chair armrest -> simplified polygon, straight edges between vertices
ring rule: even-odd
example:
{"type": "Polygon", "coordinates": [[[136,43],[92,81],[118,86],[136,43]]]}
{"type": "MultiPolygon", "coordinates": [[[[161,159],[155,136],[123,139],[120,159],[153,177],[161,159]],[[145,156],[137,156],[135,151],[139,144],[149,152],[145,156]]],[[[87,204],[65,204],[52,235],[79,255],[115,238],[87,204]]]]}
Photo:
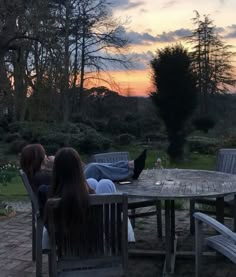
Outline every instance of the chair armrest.
{"type": "Polygon", "coordinates": [[[236,233],[233,232],[228,228],[224,225],[219,222],[213,218],[205,214],[198,212],[197,212],[192,215],[196,218],[195,219],[204,223],[211,227],[221,234],[229,239],[234,240],[236,243],[236,233]]]}

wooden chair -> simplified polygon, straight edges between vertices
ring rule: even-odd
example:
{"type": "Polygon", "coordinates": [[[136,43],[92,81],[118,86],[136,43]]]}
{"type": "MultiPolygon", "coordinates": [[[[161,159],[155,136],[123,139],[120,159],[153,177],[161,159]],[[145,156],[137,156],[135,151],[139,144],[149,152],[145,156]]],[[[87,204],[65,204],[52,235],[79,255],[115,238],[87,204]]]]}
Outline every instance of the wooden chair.
{"type": "MultiPolygon", "coordinates": [[[[162,237],[162,221],[161,204],[161,200],[143,198],[131,197],[129,197],[128,202],[128,210],[130,210],[129,219],[130,217],[133,228],[135,228],[135,218],[137,218],[156,215],[157,220],[157,232],[159,237],[162,237]],[[155,209],[156,210],[142,211],[141,208],[145,208],[147,207],[154,207],[155,209]]],[[[105,153],[95,154],[90,157],[90,161],[92,162],[105,163],[109,163],[121,161],[129,161],[130,157],[128,152],[107,152],[109,153],[105,153]]]]}
{"type": "Polygon", "coordinates": [[[90,161],[92,162],[105,163],[111,163],[121,161],[126,161],[130,160],[128,152],[107,152],[109,153],[105,153],[95,154],[90,157],[90,161]]]}
{"type": "Polygon", "coordinates": [[[49,276],[54,277],[58,276],[63,277],[73,277],[77,276],[84,277],[104,277],[125,276],[127,272],[128,256],[128,248],[127,225],[128,218],[127,211],[127,196],[124,194],[108,194],[104,195],[89,195],[89,208],[86,215],[86,220],[82,223],[78,222],[78,228],[74,228],[68,231],[64,230],[61,220],[59,207],[60,199],[56,199],[52,198],[47,200],[47,206],[49,237],[51,250],[49,256],[49,276]]]}
{"type": "MultiPolygon", "coordinates": [[[[224,217],[225,216],[233,217],[234,221],[234,231],[236,231],[236,201],[233,196],[225,197],[223,201],[220,199],[214,199],[210,198],[204,199],[198,199],[190,200],[190,231],[193,235],[194,231],[194,222],[193,213],[198,211],[210,214],[216,214],[217,220],[223,223],[224,217]],[[204,205],[208,205],[216,209],[212,211],[208,211],[201,209],[195,207],[195,203],[204,205]],[[225,206],[228,209],[224,209],[225,206]]],[[[227,173],[236,174],[236,149],[228,149],[220,149],[217,156],[216,167],[216,171],[227,173]]]]}
{"type": "Polygon", "coordinates": [[[19,170],[19,174],[25,187],[31,202],[32,208],[32,260],[37,262],[36,263],[36,276],[38,277],[42,276],[42,238],[43,226],[43,222],[40,216],[39,206],[37,197],[34,192],[24,171],[23,170],[19,170]]]}
{"type": "Polygon", "coordinates": [[[236,263],[236,233],[233,232],[225,226],[209,216],[199,212],[194,213],[195,223],[195,259],[196,257],[195,264],[195,277],[202,277],[202,262],[203,244],[203,240],[206,245],[212,248],[223,255],[227,257],[234,263],[236,263]],[[215,230],[220,234],[208,237],[204,241],[203,227],[203,223],[209,226],[215,230]]]}

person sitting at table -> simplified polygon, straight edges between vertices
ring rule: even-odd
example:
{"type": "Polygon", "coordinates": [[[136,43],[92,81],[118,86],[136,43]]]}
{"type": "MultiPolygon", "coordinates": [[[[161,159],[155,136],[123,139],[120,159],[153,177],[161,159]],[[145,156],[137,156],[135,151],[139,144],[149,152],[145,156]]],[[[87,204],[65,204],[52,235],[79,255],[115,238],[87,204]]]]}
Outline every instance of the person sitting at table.
{"type": "MultiPolygon", "coordinates": [[[[52,156],[47,157],[46,152],[44,148],[41,144],[29,144],[22,149],[20,159],[20,166],[26,174],[34,191],[37,192],[38,188],[43,184],[48,186],[50,184],[51,172],[53,164],[54,157],[52,156]]],[[[132,177],[136,180],[145,166],[146,154],[146,150],[144,150],[138,158],[133,161],[123,161],[112,163],[92,163],[83,166],[83,168],[86,179],[90,178],[94,178],[98,181],[102,179],[109,179],[112,181],[124,180],[132,177]]]]}
{"type": "MultiPolygon", "coordinates": [[[[48,194],[49,198],[61,198],[61,205],[63,221],[68,227],[72,225],[76,219],[75,218],[78,214],[82,216],[86,214],[86,210],[88,206],[88,198],[89,194],[117,193],[114,183],[110,180],[105,179],[98,181],[94,179],[86,179],[84,175],[82,163],[80,157],[78,153],[75,149],[68,147],[58,150],[55,156],[52,173],[52,183],[49,189],[48,194]],[[76,213],[72,212],[76,210],[76,213]]],[[[135,240],[133,229],[129,220],[128,221],[128,241],[134,242],[135,240]]],[[[43,248],[48,248],[48,234],[44,228],[43,237],[43,248]]],[[[47,225],[47,213],[45,213],[45,225],[47,225]]]]}

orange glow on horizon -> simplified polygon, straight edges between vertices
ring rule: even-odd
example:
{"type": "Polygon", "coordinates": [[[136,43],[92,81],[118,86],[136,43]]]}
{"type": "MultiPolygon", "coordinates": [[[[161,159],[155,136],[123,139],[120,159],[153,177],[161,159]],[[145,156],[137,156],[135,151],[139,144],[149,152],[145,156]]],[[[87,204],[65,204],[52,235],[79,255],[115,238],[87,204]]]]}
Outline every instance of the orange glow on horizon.
{"type": "Polygon", "coordinates": [[[90,88],[94,86],[105,86],[112,90],[113,90],[124,96],[148,96],[149,92],[153,90],[153,86],[151,80],[151,75],[150,70],[129,70],[125,71],[109,71],[109,73],[108,74],[104,73],[100,74],[100,80],[95,81],[91,81],[85,85],[90,88]],[[102,79],[106,80],[108,81],[103,81],[102,79]]]}

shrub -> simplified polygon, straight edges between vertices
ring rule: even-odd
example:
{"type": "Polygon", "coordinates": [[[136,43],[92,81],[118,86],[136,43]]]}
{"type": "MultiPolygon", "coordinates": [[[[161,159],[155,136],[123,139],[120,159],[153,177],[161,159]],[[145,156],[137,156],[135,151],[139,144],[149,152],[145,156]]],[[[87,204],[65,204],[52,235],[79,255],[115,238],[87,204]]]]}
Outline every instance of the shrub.
{"type": "Polygon", "coordinates": [[[21,123],[19,122],[16,122],[9,124],[8,127],[10,133],[14,133],[19,131],[21,128],[20,127],[21,123]]]}
{"type": "Polygon", "coordinates": [[[229,148],[233,147],[234,149],[236,146],[236,135],[231,135],[224,139],[222,145],[223,143],[222,147],[229,148]]]}
{"type": "Polygon", "coordinates": [[[78,133],[80,131],[79,128],[76,124],[72,123],[68,123],[60,125],[57,124],[55,128],[56,128],[58,132],[71,133],[71,134],[74,133],[78,133]]]}
{"type": "Polygon", "coordinates": [[[56,133],[50,133],[39,138],[39,142],[43,145],[52,145],[54,144],[59,146],[61,147],[70,145],[69,144],[69,134],[58,132],[54,132],[56,133]]]}
{"type": "Polygon", "coordinates": [[[215,120],[212,118],[208,116],[203,116],[198,118],[197,118],[193,120],[193,124],[196,129],[199,130],[203,131],[204,133],[208,133],[209,129],[213,128],[215,125],[215,120]]]}
{"type": "Polygon", "coordinates": [[[114,115],[110,117],[108,121],[107,126],[108,129],[111,134],[119,134],[123,132],[126,132],[126,123],[122,122],[118,116],[116,116],[114,115]]]}
{"type": "Polygon", "coordinates": [[[0,139],[2,139],[5,132],[3,128],[3,127],[0,126],[0,139]]]}
{"type": "Polygon", "coordinates": [[[84,130],[83,132],[79,131],[79,128],[77,134],[64,133],[58,132],[49,134],[41,137],[39,141],[45,148],[48,154],[55,154],[55,153],[59,148],[67,146],[72,147],[83,153],[93,153],[91,152],[107,149],[109,148],[111,142],[107,139],[95,131],[94,129],[90,128],[83,128],[84,130]]]}
{"type": "Polygon", "coordinates": [[[159,132],[160,133],[155,133],[151,132],[153,133],[146,133],[145,136],[146,141],[155,141],[164,142],[168,141],[167,135],[164,134],[159,132]]]}
{"type": "MultiPolygon", "coordinates": [[[[40,137],[47,134],[48,132],[49,127],[46,123],[40,122],[27,122],[23,121],[25,122],[15,122],[10,124],[9,127],[9,132],[12,133],[16,133],[16,132],[20,134],[20,137],[30,142],[33,142],[38,141],[39,137],[40,137]]],[[[51,125],[50,128],[52,127],[51,125]]]]}
{"type": "Polygon", "coordinates": [[[12,154],[17,154],[21,152],[22,148],[28,144],[29,143],[25,140],[21,139],[13,141],[13,142],[9,145],[8,152],[12,154]]]}
{"type": "Polygon", "coordinates": [[[105,120],[96,120],[92,121],[94,122],[94,128],[98,131],[102,132],[107,131],[107,124],[105,120]]]}
{"type": "Polygon", "coordinates": [[[44,147],[47,154],[48,155],[55,155],[55,154],[60,147],[61,149],[60,145],[54,143],[52,144],[45,144],[44,147]]]}
{"type": "Polygon", "coordinates": [[[218,148],[219,148],[219,144],[218,141],[212,138],[197,137],[193,137],[188,139],[188,144],[190,153],[191,152],[196,152],[202,154],[215,154],[218,148]]]}
{"type": "Polygon", "coordinates": [[[6,164],[0,167],[0,183],[3,183],[1,184],[6,185],[11,182],[11,181],[17,174],[17,167],[14,165],[10,164],[6,164]]]}
{"type": "Polygon", "coordinates": [[[108,139],[97,133],[96,135],[92,135],[86,134],[84,136],[81,140],[79,148],[79,152],[84,153],[90,154],[96,152],[106,150],[110,147],[111,141],[108,139]]]}
{"type": "Polygon", "coordinates": [[[14,141],[20,139],[21,137],[19,133],[11,133],[7,135],[6,134],[5,141],[9,143],[14,141]]]}
{"type": "Polygon", "coordinates": [[[117,137],[116,136],[115,142],[120,144],[123,145],[129,145],[134,139],[135,141],[135,137],[132,135],[127,133],[123,133],[125,134],[122,134],[117,137]]]}
{"type": "Polygon", "coordinates": [[[1,116],[0,122],[0,126],[3,130],[5,132],[9,131],[8,130],[9,121],[10,121],[8,117],[9,116],[3,116],[2,118],[1,116]]]}

